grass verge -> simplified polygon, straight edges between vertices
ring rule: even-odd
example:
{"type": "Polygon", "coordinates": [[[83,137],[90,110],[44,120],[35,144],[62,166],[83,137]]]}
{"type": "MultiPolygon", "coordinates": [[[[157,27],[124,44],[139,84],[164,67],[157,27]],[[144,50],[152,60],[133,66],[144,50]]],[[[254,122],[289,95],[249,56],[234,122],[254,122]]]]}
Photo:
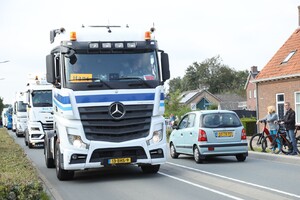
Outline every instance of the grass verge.
{"type": "Polygon", "coordinates": [[[14,141],[8,134],[6,128],[0,128],[0,200],[50,200],[50,198],[44,190],[43,184],[38,176],[36,169],[34,168],[21,147],[17,144],[14,141]]]}

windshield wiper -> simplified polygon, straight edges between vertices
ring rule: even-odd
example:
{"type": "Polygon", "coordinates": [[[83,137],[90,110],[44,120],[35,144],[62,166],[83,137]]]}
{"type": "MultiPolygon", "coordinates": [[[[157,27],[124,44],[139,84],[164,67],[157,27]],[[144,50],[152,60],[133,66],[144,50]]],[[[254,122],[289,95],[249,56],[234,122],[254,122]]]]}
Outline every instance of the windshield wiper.
{"type": "Polygon", "coordinates": [[[116,80],[133,80],[131,79],[142,81],[139,83],[130,83],[127,85],[132,86],[139,86],[144,84],[145,85],[149,87],[150,89],[151,87],[151,86],[148,82],[143,79],[139,77],[121,77],[116,80]]]}
{"type": "Polygon", "coordinates": [[[81,82],[82,81],[95,81],[91,84],[86,85],[89,87],[102,87],[103,85],[103,84],[108,87],[108,88],[113,89],[108,83],[98,78],[83,78],[79,79],[71,79],[69,80],[70,82],[75,81],[81,82]]]}

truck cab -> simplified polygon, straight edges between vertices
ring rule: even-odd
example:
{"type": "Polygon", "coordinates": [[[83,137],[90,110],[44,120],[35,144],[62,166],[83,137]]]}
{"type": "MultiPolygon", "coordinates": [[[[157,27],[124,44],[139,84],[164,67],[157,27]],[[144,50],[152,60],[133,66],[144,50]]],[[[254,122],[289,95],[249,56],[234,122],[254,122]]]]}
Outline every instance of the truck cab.
{"type": "Polygon", "coordinates": [[[25,131],[27,128],[27,116],[26,105],[24,102],[24,92],[17,92],[15,98],[15,100],[13,106],[13,125],[12,129],[16,134],[17,137],[23,136],[25,135],[25,131]]]}
{"type": "Polygon", "coordinates": [[[156,173],[159,169],[160,165],[166,162],[167,153],[166,148],[166,129],[163,115],[164,111],[164,82],[170,77],[168,55],[158,48],[157,42],[154,38],[154,27],[148,31],[132,32],[129,27],[111,26],[94,26],[92,27],[83,27],[76,31],[57,29],[50,32],[50,41],[55,42],[57,39],[57,44],[46,58],[47,68],[47,82],[54,84],[53,96],[54,130],[46,133],[44,152],[47,167],[56,167],[56,173],[59,180],[71,179],[74,175],[74,171],[87,169],[130,164],[140,166],[145,173],[156,173]]]}
{"type": "Polygon", "coordinates": [[[46,82],[45,76],[39,75],[29,75],[29,81],[27,85],[27,89],[25,93],[25,102],[27,105],[27,128],[25,131],[25,144],[30,148],[42,146],[44,143],[44,137],[45,133],[44,131],[53,129],[52,101],[52,85],[46,82]]]}

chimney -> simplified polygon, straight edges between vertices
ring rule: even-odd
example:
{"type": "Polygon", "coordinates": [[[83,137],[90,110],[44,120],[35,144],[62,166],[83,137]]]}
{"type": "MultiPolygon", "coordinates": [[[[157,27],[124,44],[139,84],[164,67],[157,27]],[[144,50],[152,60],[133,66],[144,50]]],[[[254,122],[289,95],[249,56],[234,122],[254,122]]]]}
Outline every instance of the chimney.
{"type": "Polygon", "coordinates": [[[253,74],[257,74],[257,66],[252,66],[251,69],[251,73],[253,74]]]}

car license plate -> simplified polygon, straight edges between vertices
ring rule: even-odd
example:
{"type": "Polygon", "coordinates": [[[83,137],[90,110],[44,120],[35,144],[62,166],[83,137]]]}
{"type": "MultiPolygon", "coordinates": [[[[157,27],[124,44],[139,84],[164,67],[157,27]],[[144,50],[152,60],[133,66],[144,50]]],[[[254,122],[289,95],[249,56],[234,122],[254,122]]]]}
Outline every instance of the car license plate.
{"type": "Polygon", "coordinates": [[[112,159],[108,159],[108,164],[124,164],[131,163],[131,158],[116,158],[112,159]]]}
{"type": "Polygon", "coordinates": [[[217,137],[232,137],[233,136],[233,132],[217,132],[217,137]]]}

